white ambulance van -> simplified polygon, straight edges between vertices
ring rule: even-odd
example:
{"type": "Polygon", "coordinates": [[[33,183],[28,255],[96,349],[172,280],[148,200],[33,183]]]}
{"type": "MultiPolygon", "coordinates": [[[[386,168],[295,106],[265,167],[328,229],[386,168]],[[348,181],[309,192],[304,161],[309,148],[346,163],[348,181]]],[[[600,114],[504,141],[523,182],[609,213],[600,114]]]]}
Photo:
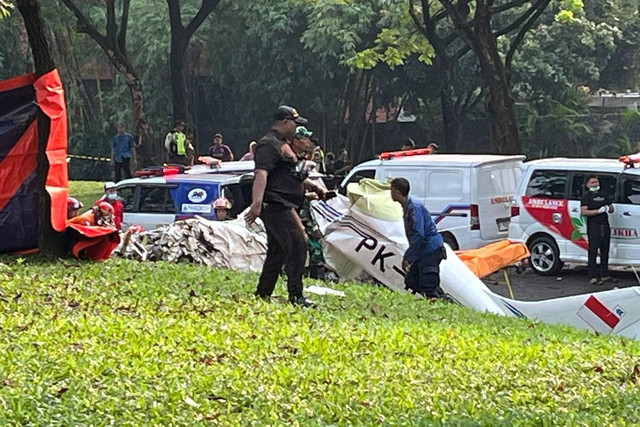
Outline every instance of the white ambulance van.
{"type": "Polygon", "coordinates": [[[640,169],[626,169],[623,163],[613,159],[575,158],[551,158],[524,163],[524,174],[513,203],[509,239],[527,243],[531,253],[530,263],[534,271],[542,275],[556,275],[562,268],[564,262],[587,263],[588,248],[586,220],[580,213],[580,201],[586,189],[585,184],[588,176],[594,174],[598,176],[602,190],[613,197],[614,213],[608,215],[611,228],[611,241],[609,257],[609,265],[640,265],[640,169]]]}
{"type": "Polygon", "coordinates": [[[420,154],[424,151],[418,149],[399,152],[383,153],[378,160],[367,161],[353,168],[340,185],[340,191],[344,192],[349,183],[358,181],[363,178],[373,178],[385,182],[390,179],[401,177],[407,179],[411,186],[410,196],[420,200],[427,208],[446,242],[454,249],[474,249],[499,240],[507,238],[510,219],[511,204],[522,173],[521,166],[525,157],[521,155],[509,156],[489,155],[435,154],[420,154]]]}

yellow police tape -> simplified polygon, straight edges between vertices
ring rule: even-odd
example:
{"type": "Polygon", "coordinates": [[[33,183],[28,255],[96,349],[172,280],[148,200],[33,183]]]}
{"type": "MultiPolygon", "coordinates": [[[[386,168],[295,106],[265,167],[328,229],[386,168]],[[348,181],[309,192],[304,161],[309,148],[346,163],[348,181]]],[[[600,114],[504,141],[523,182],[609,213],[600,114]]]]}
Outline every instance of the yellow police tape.
{"type": "Polygon", "coordinates": [[[67,154],[67,157],[70,158],[98,161],[109,162],[111,161],[111,159],[106,157],[101,157],[89,156],[81,155],[67,154]]]}

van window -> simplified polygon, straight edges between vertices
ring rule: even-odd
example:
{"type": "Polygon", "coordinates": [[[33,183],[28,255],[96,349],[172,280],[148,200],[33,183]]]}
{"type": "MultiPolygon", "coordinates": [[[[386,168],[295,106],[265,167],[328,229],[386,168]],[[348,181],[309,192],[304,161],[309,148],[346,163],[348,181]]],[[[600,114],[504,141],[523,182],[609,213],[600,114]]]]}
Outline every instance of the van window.
{"type": "Polygon", "coordinates": [[[357,182],[364,178],[375,178],[375,170],[373,169],[362,169],[364,170],[359,170],[349,177],[347,184],[357,182]]]}
{"type": "Polygon", "coordinates": [[[125,212],[131,212],[134,210],[135,192],[135,186],[127,186],[123,187],[118,187],[118,196],[123,199],[124,209],[125,212]]]}
{"type": "Polygon", "coordinates": [[[535,170],[532,174],[526,190],[526,196],[533,197],[543,197],[555,199],[565,199],[566,187],[568,180],[568,171],[546,170],[535,170]]]}
{"type": "Polygon", "coordinates": [[[426,176],[424,168],[406,167],[394,167],[392,168],[385,168],[382,179],[379,181],[385,182],[389,179],[400,178],[404,178],[408,180],[410,184],[410,192],[417,197],[426,197],[426,176]]]}
{"type": "Polygon", "coordinates": [[[169,213],[175,213],[175,207],[173,198],[170,192],[171,187],[163,186],[142,186],[140,193],[140,212],[169,213]]]}
{"type": "Polygon", "coordinates": [[[506,195],[515,194],[522,172],[519,167],[508,167],[504,168],[485,170],[481,171],[478,176],[478,187],[483,193],[493,196],[506,195]]]}
{"type": "MultiPolygon", "coordinates": [[[[593,172],[575,172],[573,178],[571,188],[571,200],[581,200],[586,190],[585,184],[586,186],[587,177],[593,174],[593,172]]],[[[597,174],[600,182],[600,186],[604,193],[614,197],[616,186],[616,175],[609,175],[597,174]]]]}
{"type": "Polygon", "coordinates": [[[621,199],[621,203],[626,204],[640,205],[640,178],[636,178],[626,177],[623,182],[621,199]]]}
{"type": "Polygon", "coordinates": [[[243,211],[251,205],[252,197],[252,190],[253,180],[245,180],[238,183],[225,185],[222,189],[223,196],[227,198],[231,204],[231,208],[229,214],[230,218],[235,218],[243,211]]]}
{"type": "Polygon", "coordinates": [[[462,195],[463,187],[463,175],[461,171],[435,171],[428,174],[428,197],[440,197],[457,198],[462,195]]]}

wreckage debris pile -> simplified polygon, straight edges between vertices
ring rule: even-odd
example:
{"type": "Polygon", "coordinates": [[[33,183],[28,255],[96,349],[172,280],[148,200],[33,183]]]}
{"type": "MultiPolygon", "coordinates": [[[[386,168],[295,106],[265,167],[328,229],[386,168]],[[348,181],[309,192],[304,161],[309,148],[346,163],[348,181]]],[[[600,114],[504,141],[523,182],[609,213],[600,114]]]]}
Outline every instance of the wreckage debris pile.
{"type": "Polygon", "coordinates": [[[212,221],[197,217],[161,226],[157,229],[138,233],[125,233],[122,237],[121,244],[117,247],[112,256],[148,261],[191,262],[214,267],[221,267],[250,272],[260,272],[266,255],[267,243],[266,235],[261,223],[254,224],[251,230],[247,228],[244,222],[240,220],[230,221],[212,221]]]}

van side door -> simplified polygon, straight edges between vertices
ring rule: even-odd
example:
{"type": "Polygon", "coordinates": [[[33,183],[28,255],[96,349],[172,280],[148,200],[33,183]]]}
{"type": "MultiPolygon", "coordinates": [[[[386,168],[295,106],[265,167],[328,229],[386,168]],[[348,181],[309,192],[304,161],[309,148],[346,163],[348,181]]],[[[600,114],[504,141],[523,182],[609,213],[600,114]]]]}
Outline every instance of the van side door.
{"type": "Polygon", "coordinates": [[[640,264],[640,175],[622,174],[620,178],[619,192],[614,207],[614,213],[609,216],[610,221],[612,236],[611,242],[612,246],[611,257],[629,264],[640,264]],[[614,246],[618,251],[613,251],[614,246]]]}
{"type": "Polygon", "coordinates": [[[507,238],[511,216],[511,203],[513,199],[522,173],[519,165],[495,165],[478,169],[477,173],[475,193],[477,197],[480,238],[485,241],[490,241],[507,238]]]}
{"type": "Polygon", "coordinates": [[[122,227],[122,230],[125,231],[132,225],[136,223],[132,221],[131,215],[137,210],[138,202],[137,198],[139,186],[135,185],[127,185],[125,186],[118,187],[118,196],[122,199],[124,207],[122,227]]]}

